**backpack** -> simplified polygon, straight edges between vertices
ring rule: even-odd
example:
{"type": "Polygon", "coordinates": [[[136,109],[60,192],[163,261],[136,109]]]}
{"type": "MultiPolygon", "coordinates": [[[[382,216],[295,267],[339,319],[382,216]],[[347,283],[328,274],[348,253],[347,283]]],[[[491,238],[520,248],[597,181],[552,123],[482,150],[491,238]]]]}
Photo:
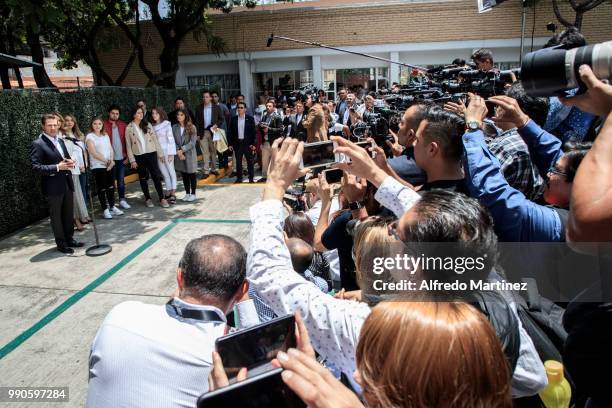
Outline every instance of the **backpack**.
{"type": "Polygon", "coordinates": [[[522,296],[515,296],[518,314],[524,328],[531,338],[542,361],[551,360],[562,361],[562,352],[565,341],[567,337],[567,333],[563,326],[563,317],[565,310],[550,300],[540,296],[535,279],[531,278],[523,278],[522,282],[527,284],[527,288],[526,299],[522,296]]]}

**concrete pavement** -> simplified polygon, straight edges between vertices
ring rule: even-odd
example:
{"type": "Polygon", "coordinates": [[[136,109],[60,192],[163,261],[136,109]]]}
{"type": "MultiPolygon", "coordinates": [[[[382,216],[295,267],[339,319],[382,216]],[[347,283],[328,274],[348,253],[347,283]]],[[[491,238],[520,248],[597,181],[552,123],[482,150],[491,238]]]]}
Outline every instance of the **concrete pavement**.
{"type": "MultiPolygon", "coordinates": [[[[44,386],[69,387],[70,401],[63,403],[36,403],[35,407],[82,407],[86,398],[89,348],[99,325],[111,308],[120,302],[131,300],[163,304],[175,289],[175,270],[185,245],[190,239],[206,234],[214,233],[231,235],[247,247],[249,230],[248,207],[260,200],[263,185],[231,185],[232,180],[222,179],[211,185],[198,187],[198,201],[190,203],[179,202],[170,208],[146,208],[137,183],[129,184],[127,196],[132,208],[111,220],[97,220],[100,240],[113,246],[111,254],[95,258],[86,256],[84,248],[78,249],[72,257],[56,252],[48,219],[32,225],[0,241],[0,335],[0,386],[44,386]]],[[[76,233],[75,238],[86,243],[85,247],[95,244],[91,224],[86,231],[76,233]]],[[[33,403],[0,403],[0,407],[32,407],[33,403]]]]}

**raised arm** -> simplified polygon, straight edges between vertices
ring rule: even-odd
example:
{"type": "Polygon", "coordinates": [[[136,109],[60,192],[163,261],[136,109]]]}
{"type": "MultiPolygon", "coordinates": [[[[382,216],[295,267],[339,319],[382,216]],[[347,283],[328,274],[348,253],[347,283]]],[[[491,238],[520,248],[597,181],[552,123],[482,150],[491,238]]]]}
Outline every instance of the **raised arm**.
{"type": "Polygon", "coordinates": [[[336,167],[363,179],[366,179],[379,189],[374,197],[385,207],[390,210],[399,218],[416,203],[420,199],[420,195],[411,188],[400,183],[388,174],[375,163],[366,150],[341,137],[332,136],[332,141],[336,142],[338,146],[335,152],[344,154],[350,157],[352,163],[337,163],[336,167]]]}
{"type": "MultiPolygon", "coordinates": [[[[463,135],[465,182],[471,196],[478,199],[490,212],[494,220],[496,233],[501,241],[541,241],[545,242],[562,240],[561,221],[557,213],[551,208],[535,204],[529,200],[520,192],[510,186],[503,176],[498,159],[491,153],[486,144],[481,130],[467,132],[463,135]]],[[[482,121],[487,111],[483,99],[479,97],[473,97],[466,112],[466,123],[473,120],[482,121]]]]}
{"type": "Polygon", "coordinates": [[[537,167],[543,178],[555,164],[562,155],[562,144],[559,139],[543,129],[526,115],[520,108],[516,99],[506,96],[494,96],[488,99],[499,107],[497,114],[493,119],[496,124],[504,124],[508,127],[515,127],[527,145],[531,156],[531,159],[537,167]]]}
{"type": "Polygon", "coordinates": [[[250,208],[250,215],[252,220],[250,247],[247,269],[247,275],[251,285],[260,297],[280,316],[299,310],[309,331],[314,348],[322,355],[344,372],[351,373],[356,369],[354,359],[360,328],[370,311],[367,305],[336,299],[321,292],[317,287],[294,272],[289,253],[284,241],[283,231],[282,198],[287,187],[298,176],[300,159],[304,144],[292,139],[284,141],[280,150],[278,150],[279,140],[275,141],[272,147],[276,157],[269,172],[263,201],[250,208]]]}
{"type": "Polygon", "coordinates": [[[584,111],[606,118],[605,122],[590,151],[580,164],[573,183],[568,228],[568,238],[572,241],[597,242],[612,242],[612,165],[611,161],[612,157],[612,85],[606,84],[596,78],[588,66],[581,66],[580,71],[581,78],[588,88],[585,94],[568,99],[563,99],[564,103],[577,106],[584,111]]]}

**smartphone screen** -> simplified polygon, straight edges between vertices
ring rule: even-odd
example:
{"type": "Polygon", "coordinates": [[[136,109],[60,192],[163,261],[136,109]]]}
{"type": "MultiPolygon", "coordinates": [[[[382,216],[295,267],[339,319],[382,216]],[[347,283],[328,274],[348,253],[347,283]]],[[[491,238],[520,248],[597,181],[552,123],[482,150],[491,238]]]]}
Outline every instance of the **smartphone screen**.
{"type": "Polygon", "coordinates": [[[337,183],[341,181],[343,175],[343,171],[340,169],[330,169],[332,170],[327,170],[324,172],[327,183],[331,184],[333,183],[337,183]]]}
{"type": "Polygon", "coordinates": [[[244,381],[238,382],[211,392],[201,395],[197,402],[197,408],[259,408],[278,407],[301,408],[306,406],[295,393],[286,386],[283,381],[281,376],[282,368],[278,368],[254,378],[248,378],[244,381]]]}
{"type": "Polygon", "coordinates": [[[307,144],[304,145],[304,149],[302,157],[302,161],[303,167],[315,167],[324,166],[335,162],[334,145],[332,141],[326,141],[324,142],[319,142],[307,144]]]}
{"type": "Polygon", "coordinates": [[[295,329],[295,320],[293,315],[288,315],[247,329],[221,337],[216,340],[216,349],[221,358],[228,377],[235,377],[242,366],[247,368],[249,377],[271,369],[271,360],[275,358],[279,351],[285,351],[296,346],[295,329]]]}

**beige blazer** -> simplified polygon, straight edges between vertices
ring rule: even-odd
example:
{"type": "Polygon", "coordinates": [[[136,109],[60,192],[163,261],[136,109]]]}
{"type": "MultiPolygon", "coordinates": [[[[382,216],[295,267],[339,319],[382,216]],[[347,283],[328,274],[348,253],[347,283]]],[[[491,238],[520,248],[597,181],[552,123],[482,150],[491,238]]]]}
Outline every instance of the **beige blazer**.
{"type": "Polygon", "coordinates": [[[164,154],[161,146],[151,124],[148,124],[148,128],[147,133],[143,132],[144,146],[144,150],[142,150],[137,131],[135,122],[130,122],[127,126],[125,133],[126,147],[128,157],[130,163],[135,163],[135,156],[153,152],[157,152],[157,157],[163,157],[164,154]]]}

